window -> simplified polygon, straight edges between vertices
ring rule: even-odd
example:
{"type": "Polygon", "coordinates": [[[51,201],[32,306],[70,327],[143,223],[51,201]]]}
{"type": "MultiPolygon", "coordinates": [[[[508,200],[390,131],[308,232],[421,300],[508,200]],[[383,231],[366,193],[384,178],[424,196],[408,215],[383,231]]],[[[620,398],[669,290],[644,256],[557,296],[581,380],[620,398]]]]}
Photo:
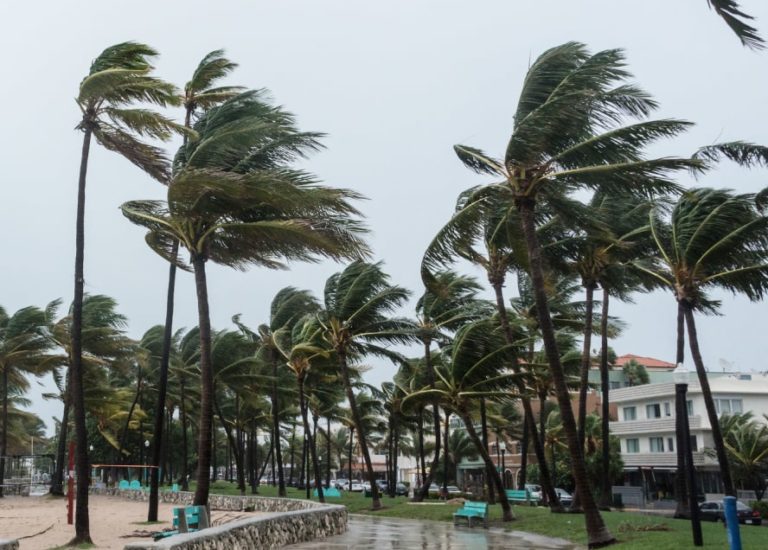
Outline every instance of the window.
{"type": "Polygon", "coordinates": [[[671,411],[670,402],[665,402],[664,405],[664,414],[666,417],[670,417],[671,415],[671,411]]]}
{"type": "Polygon", "coordinates": [[[693,404],[691,400],[687,400],[686,405],[687,403],[688,416],[693,416],[693,404]]]}
{"type": "Polygon", "coordinates": [[[636,407],[632,406],[633,407],[624,407],[623,410],[624,421],[631,421],[636,420],[636,407]]]}
{"type": "Polygon", "coordinates": [[[664,439],[661,437],[649,437],[650,447],[650,452],[664,452],[664,439]]]}
{"type": "Polygon", "coordinates": [[[674,452],[675,449],[674,444],[674,438],[670,437],[668,437],[667,440],[667,448],[669,452],[674,452]]]}
{"type": "Polygon", "coordinates": [[[646,406],[646,416],[648,419],[661,418],[661,407],[659,403],[655,404],[650,404],[646,406]]]}
{"type": "Polygon", "coordinates": [[[735,414],[743,412],[742,399],[721,398],[715,398],[714,401],[717,414],[735,414]]]}
{"type": "Polygon", "coordinates": [[[627,453],[638,453],[639,451],[639,440],[637,439],[627,439],[626,441],[626,445],[627,453]]]}
{"type": "Polygon", "coordinates": [[[610,381],[610,389],[620,389],[621,387],[621,382],[619,381],[610,381]]]}
{"type": "Polygon", "coordinates": [[[693,435],[691,436],[690,437],[690,447],[692,452],[698,451],[697,438],[697,436],[693,435]]]}

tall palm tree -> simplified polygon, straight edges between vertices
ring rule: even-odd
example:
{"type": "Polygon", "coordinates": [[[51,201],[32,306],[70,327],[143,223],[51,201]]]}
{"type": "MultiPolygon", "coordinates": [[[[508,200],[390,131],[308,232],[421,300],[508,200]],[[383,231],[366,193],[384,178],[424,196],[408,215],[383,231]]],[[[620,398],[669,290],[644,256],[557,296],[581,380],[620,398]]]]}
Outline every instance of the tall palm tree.
{"type": "Polygon", "coordinates": [[[673,292],[684,316],[690,350],[700,383],[726,495],[736,495],[725,446],[698,341],[694,312],[714,312],[720,303],[707,297],[707,290],[718,288],[745,295],[751,300],[760,300],[768,291],[768,218],[757,210],[753,194],[736,194],[729,190],[704,188],[690,190],[682,195],[673,208],[669,224],[665,224],[658,209],[654,209],[650,218],[651,231],[658,250],[658,261],[656,265],[638,262],[636,266],[673,292]]]}
{"type": "Polygon", "coordinates": [[[514,517],[511,506],[507,498],[500,475],[493,462],[475,427],[474,413],[479,399],[507,399],[512,393],[513,381],[522,376],[509,369],[510,360],[517,355],[511,352],[512,345],[507,344],[503,331],[495,321],[487,319],[473,322],[460,329],[453,341],[443,352],[443,365],[436,370],[440,381],[435,388],[426,387],[408,395],[404,400],[437,398],[444,408],[458,415],[463,421],[468,434],[490,473],[497,490],[505,521],[511,521],[514,517]]]}
{"type": "MultiPolygon", "coordinates": [[[[424,347],[424,362],[425,372],[430,385],[434,387],[436,381],[432,359],[432,343],[445,344],[450,338],[450,334],[466,323],[488,313],[489,304],[478,299],[477,295],[481,288],[473,278],[460,275],[452,271],[447,270],[428,275],[428,285],[416,305],[418,337],[424,347]]],[[[427,497],[429,488],[439,465],[439,459],[441,448],[441,437],[435,437],[435,454],[426,477],[422,481],[421,489],[415,494],[414,501],[421,502],[427,497]]],[[[440,434],[440,413],[437,404],[433,402],[432,407],[435,434],[440,434]]]]}
{"type": "Polygon", "coordinates": [[[167,201],[131,201],[122,206],[123,213],[133,222],[148,229],[147,243],[159,254],[172,262],[173,241],[178,241],[190,254],[190,266],[177,259],[177,265],[194,271],[197,291],[201,360],[201,401],[198,440],[198,481],[194,503],[205,505],[208,499],[212,433],[211,429],[213,376],[210,357],[211,332],[205,264],[210,260],[233,268],[243,268],[250,264],[282,269],[285,261],[297,260],[312,261],[325,257],[335,259],[356,258],[368,252],[360,236],[364,229],[354,217],[359,213],[349,202],[359,197],[356,193],[319,185],[310,174],[289,167],[290,162],[318,147],[317,134],[303,133],[296,128],[292,115],[264,100],[260,92],[245,92],[204,113],[194,127],[200,137],[188,141],[176,156],[176,171],[169,187],[167,201]]]}
{"type": "Polygon", "coordinates": [[[476,172],[501,178],[500,182],[492,185],[503,198],[503,203],[517,208],[527,253],[543,340],[555,386],[569,448],[577,491],[582,495],[589,545],[593,547],[610,544],[616,541],[603,522],[590,490],[572,408],[548,307],[541,248],[536,231],[537,202],[550,200],[581,188],[622,191],[640,196],[674,190],[677,186],[668,178],[671,172],[702,166],[701,161],[672,157],[648,159],[643,156],[644,148],[658,139],[674,136],[684,131],[690,124],[680,120],[645,120],[625,126],[620,125],[628,117],[646,117],[657,104],[638,87],[624,83],[629,77],[621,50],[607,50],[591,55],[583,44],[570,42],[544,52],[528,70],[514,118],[513,132],[508,142],[503,160],[497,160],[475,148],[459,145],[454,148],[461,161],[476,172]]]}
{"type": "Polygon", "coordinates": [[[355,261],[342,271],[331,276],[326,282],[324,296],[324,311],[319,315],[323,328],[323,337],[335,353],[342,380],[346,393],[355,430],[359,441],[372,491],[372,508],[377,509],[381,508],[380,496],[374,480],[373,468],[370,456],[368,435],[354,394],[352,380],[352,365],[368,354],[391,359],[399,363],[404,361],[399,355],[383,346],[389,344],[408,343],[414,340],[413,324],[404,319],[390,317],[391,313],[408,299],[409,293],[406,289],[391,284],[381,265],[355,261]]]}
{"type": "MultiPolygon", "coordinates": [[[[164,183],[169,179],[169,168],[167,160],[160,150],[141,141],[137,135],[164,140],[170,139],[181,127],[164,116],[147,109],[129,107],[132,103],[147,102],[162,106],[179,104],[179,100],[174,87],[149,74],[153,68],[148,61],[158,53],[148,46],[133,42],[125,42],[107,48],[92,62],[89,73],[80,83],[77,100],[83,116],[77,127],[83,134],[83,140],[78,185],[74,290],[72,322],[72,358],[70,379],[76,432],[76,472],[79,480],[88,479],[88,448],[83,397],[82,348],[81,332],[84,285],[84,225],[86,178],[91,141],[94,137],[99,144],[123,156],[154,178],[164,183]]],[[[78,483],[77,495],[74,544],[91,543],[88,514],[88,488],[86,483],[78,483]]]]}
{"type": "Polygon", "coordinates": [[[0,306],[0,394],[2,398],[2,412],[0,418],[0,499],[3,495],[2,487],[4,482],[5,458],[8,453],[9,417],[9,403],[11,399],[11,386],[18,391],[28,389],[27,375],[41,376],[51,370],[49,353],[52,343],[47,333],[48,318],[47,311],[30,305],[17,311],[13,315],[9,315],[0,306]]]}
{"type": "MultiPolygon", "coordinates": [[[[209,109],[233,97],[242,91],[242,87],[214,85],[238,66],[226,58],[223,50],[215,50],[205,56],[194,71],[192,78],[184,87],[183,107],[185,111],[184,128],[191,130],[193,117],[199,109],[209,109]]],[[[148,514],[147,521],[157,521],[159,493],[159,477],[161,454],[163,443],[163,423],[171,348],[173,327],[176,263],[172,261],[169,265],[165,324],[162,353],[159,371],[158,395],[155,407],[155,419],[152,443],[152,463],[156,468],[151,469],[148,514]]],[[[171,255],[175,257],[178,253],[178,241],[172,245],[171,255]]],[[[185,144],[189,133],[184,133],[185,144]]]]}

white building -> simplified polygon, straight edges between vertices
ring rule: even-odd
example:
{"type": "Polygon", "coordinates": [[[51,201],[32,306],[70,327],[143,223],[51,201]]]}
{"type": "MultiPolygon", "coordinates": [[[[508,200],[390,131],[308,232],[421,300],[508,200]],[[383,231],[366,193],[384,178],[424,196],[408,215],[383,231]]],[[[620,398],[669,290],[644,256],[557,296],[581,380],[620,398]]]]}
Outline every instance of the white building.
{"type": "MultiPolygon", "coordinates": [[[[612,390],[610,394],[611,403],[617,407],[618,420],[610,424],[611,433],[619,438],[625,473],[625,484],[642,487],[648,500],[672,499],[674,494],[674,475],[677,467],[675,408],[675,382],[662,382],[612,390]]],[[[757,420],[764,420],[762,415],[768,412],[768,378],[765,374],[709,373],[709,381],[718,414],[751,412],[757,420]]],[[[691,373],[687,397],[687,405],[694,462],[696,466],[699,493],[722,493],[718,461],[703,450],[713,448],[712,434],[700,386],[695,373],[691,373]]]]}

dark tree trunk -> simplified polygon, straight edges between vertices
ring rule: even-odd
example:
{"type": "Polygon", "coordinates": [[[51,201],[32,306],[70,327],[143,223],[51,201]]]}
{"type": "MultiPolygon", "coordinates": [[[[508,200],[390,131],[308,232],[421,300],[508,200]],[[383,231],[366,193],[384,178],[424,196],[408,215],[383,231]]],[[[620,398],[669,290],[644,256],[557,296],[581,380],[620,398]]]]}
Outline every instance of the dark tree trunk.
{"type": "Polygon", "coordinates": [[[607,288],[603,285],[601,320],[601,347],[600,370],[602,400],[601,423],[602,455],[602,486],[600,504],[602,508],[609,509],[612,503],[612,484],[610,462],[610,431],[609,427],[610,417],[610,389],[608,357],[608,324],[610,295],[607,288]]]}
{"type": "MultiPolygon", "coordinates": [[[[158,513],[159,487],[159,468],[161,464],[161,452],[163,445],[163,424],[166,398],[167,394],[168,375],[173,324],[175,285],[176,265],[172,261],[169,266],[165,323],[163,338],[163,344],[159,375],[157,400],[155,408],[155,421],[153,434],[151,463],[155,468],[150,469],[150,489],[148,513],[147,521],[157,521],[158,513]]],[[[178,241],[174,241],[171,254],[174,259],[178,253],[178,241]]]]}
{"type": "MultiPolygon", "coordinates": [[[[236,469],[237,469],[237,486],[241,496],[245,496],[245,484],[243,463],[241,454],[239,451],[237,440],[230,426],[226,423],[222,414],[218,400],[214,395],[214,404],[217,416],[218,416],[223,427],[228,441],[229,448],[234,456],[236,469]]],[[[231,473],[231,468],[228,469],[231,473]]]]}
{"type": "MultiPolygon", "coordinates": [[[[414,502],[422,502],[428,495],[429,489],[439,465],[439,460],[441,448],[440,438],[441,428],[440,414],[439,409],[438,402],[435,398],[432,402],[433,420],[435,432],[435,453],[428,472],[419,491],[414,493],[414,502]]],[[[431,341],[425,338],[424,343],[425,363],[427,378],[430,388],[435,388],[436,380],[434,369],[431,356],[431,341]]]]}
{"type": "Polygon", "coordinates": [[[467,411],[461,410],[459,414],[466,427],[469,436],[482,458],[486,466],[486,470],[491,472],[492,476],[492,481],[496,486],[499,496],[499,503],[501,504],[503,515],[503,521],[511,521],[515,519],[510,503],[503,488],[503,483],[499,474],[496,470],[487,448],[483,444],[474,427],[471,417],[467,411]]]}
{"type": "Polygon", "coordinates": [[[371,485],[372,499],[372,509],[377,510],[381,508],[381,502],[377,484],[375,483],[374,474],[363,423],[356,402],[352,387],[345,349],[337,349],[337,353],[343,381],[356,430],[367,472],[368,480],[371,485]]]}
{"type": "MultiPolygon", "coordinates": [[[[685,473],[686,467],[685,446],[679,444],[680,440],[679,437],[676,451],[677,459],[677,468],[675,476],[676,508],[674,517],[682,519],[690,519],[690,510],[688,496],[688,490],[685,473]]],[[[685,313],[681,302],[677,302],[677,333],[676,364],[680,364],[684,362],[685,354],[685,313]]],[[[684,419],[678,412],[676,416],[676,430],[678,434],[682,434],[684,430],[684,419]]],[[[687,415],[687,403],[684,409],[687,415]]]]}
{"type": "Polygon", "coordinates": [[[448,494],[447,490],[449,473],[448,471],[449,463],[449,446],[450,428],[449,421],[451,412],[445,409],[445,426],[444,435],[443,464],[444,476],[442,489],[444,498],[448,499],[448,494]]]}
{"type": "Polygon", "coordinates": [[[527,411],[524,415],[522,440],[521,441],[521,458],[520,473],[518,485],[518,490],[524,490],[527,480],[527,471],[528,455],[530,431],[528,427],[530,421],[527,411]]]}
{"type": "Polygon", "coordinates": [[[78,187],[76,226],[76,250],[74,284],[74,297],[72,307],[71,346],[72,360],[70,366],[71,395],[74,421],[76,446],[75,455],[75,468],[77,479],[75,518],[75,536],[68,545],[92,544],[89,528],[88,495],[89,464],[83,379],[82,352],[82,329],[84,286],[84,225],[86,178],[92,130],[86,121],[84,127],[84,133],[78,187]]]}
{"type": "Polygon", "coordinates": [[[580,375],[579,397],[578,408],[578,438],[581,446],[584,447],[586,419],[587,411],[587,397],[589,382],[589,372],[591,364],[591,340],[593,329],[594,291],[596,286],[594,282],[589,281],[584,284],[586,292],[586,302],[585,323],[583,341],[582,359],[580,375]]]}
{"type": "MultiPolygon", "coordinates": [[[[422,487],[426,482],[426,466],[425,461],[424,438],[424,408],[420,406],[418,417],[418,458],[420,466],[420,477],[417,479],[422,487]]],[[[414,490],[414,495],[417,493],[414,490]]]]}
{"type": "Polygon", "coordinates": [[[292,486],[294,482],[295,466],[295,445],[296,425],[294,421],[292,428],[291,437],[289,446],[290,452],[290,470],[288,485],[292,486]]]}
{"type": "Polygon", "coordinates": [[[579,443],[576,423],[573,414],[570,394],[567,386],[565,374],[561,363],[553,325],[549,310],[544,278],[542,257],[535,226],[535,202],[528,197],[517,200],[517,206],[521,216],[521,223],[529,256],[530,272],[541,333],[560,409],[562,423],[570,453],[572,473],[584,510],[589,547],[594,548],[614,543],[615,539],[606,526],[598,509],[590,488],[584,461],[583,450],[579,443]]]}
{"type": "Polygon", "coordinates": [[[720,468],[720,472],[724,487],[725,494],[731,496],[737,496],[732,479],[723,437],[703,360],[699,349],[696,326],[691,305],[682,301],[685,315],[685,322],[687,326],[690,350],[696,369],[712,432],[712,436],[720,468]]]}
{"type": "Polygon", "coordinates": [[[350,427],[349,454],[348,460],[349,482],[349,489],[351,492],[352,476],[352,462],[353,456],[354,434],[354,429],[350,427]]]}
{"type": "MultiPolygon", "coordinates": [[[[315,446],[315,438],[311,432],[308,417],[307,406],[305,401],[304,388],[304,376],[298,376],[299,403],[302,417],[304,431],[307,435],[307,442],[310,452],[310,456],[314,473],[316,489],[318,493],[319,502],[325,503],[325,499],[324,495],[320,469],[315,446]]],[[[307,485],[310,486],[309,473],[308,471],[307,480],[307,485]]]]}
{"type": "MultiPolygon", "coordinates": [[[[486,413],[486,406],[484,398],[480,398],[481,433],[483,445],[488,449],[488,433],[486,413]]],[[[487,485],[488,493],[488,505],[495,505],[495,496],[494,485],[492,481],[492,471],[486,471],[486,477],[488,481],[487,485]]],[[[446,439],[446,453],[448,442],[446,439]]],[[[497,438],[497,448],[498,446],[498,436],[497,438]]]]}
{"type": "Polygon", "coordinates": [[[327,457],[326,472],[326,486],[330,487],[331,473],[331,461],[332,457],[331,442],[331,420],[329,415],[326,419],[327,423],[326,428],[326,453],[327,457]]]}
{"type": "Polygon", "coordinates": [[[66,459],[66,453],[69,419],[70,404],[69,379],[69,368],[66,378],[67,379],[63,397],[64,406],[59,431],[57,446],[56,460],[54,473],[52,479],[50,494],[56,496],[64,496],[64,466],[66,459]]]}
{"type": "Polygon", "coordinates": [[[0,436],[0,498],[4,497],[3,492],[4,477],[5,467],[5,458],[7,454],[7,442],[8,420],[8,382],[10,365],[6,364],[3,369],[2,374],[2,389],[3,395],[2,418],[2,433],[0,436]]]}
{"type": "Polygon", "coordinates": [[[141,368],[141,364],[137,363],[137,387],[135,395],[124,424],[120,441],[117,453],[119,462],[124,464],[124,450],[126,449],[129,435],[129,428],[132,417],[141,395],[143,383],[143,377],[141,368]]]}
{"type": "Polygon", "coordinates": [[[271,402],[272,400],[273,433],[274,451],[273,457],[276,462],[277,469],[278,495],[281,497],[286,497],[286,490],[284,477],[281,447],[279,406],[278,395],[278,361],[274,349],[272,355],[272,374],[273,376],[271,402]]]}
{"type": "Polygon", "coordinates": [[[189,458],[188,457],[188,425],[186,411],[185,381],[182,375],[180,378],[180,417],[182,432],[182,459],[180,476],[181,488],[184,492],[189,490],[188,475],[189,458]]]}
{"type": "Polygon", "coordinates": [[[201,395],[200,404],[200,419],[198,429],[198,456],[197,483],[193,505],[207,505],[210,485],[210,471],[212,452],[212,446],[213,386],[213,375],[211,355],[211,333],[206,274],[205,268],[206,258],[198,254],[192,254],[192,263],[194,268],[198,306],[198,318],[200,340],[201,395]]]}
{"type": "MultiPolygon", "coordinates": [[[[534,449],[539,467],[540,479],[545,499],[548,503],[552,512],[562,513],[564,510],[556,494],[544,451],[543,432],[540,440],[529,398],[524,396],[529,392],[523,382],[516,382],[519,391],[523,396],[521,400],[525,414],[529,419],[529,428],[534,445],[534,449]]],[[[494,290],[497,310],[507,343],[514,346],[516,341],[511,328],[503,295],[504,271],[501,270],[497,273],[492,270],[489,274],[489,281],[494,290]]],[[[516,359],[512,360],[511,368],[516,373],[520,373],[521,369],[516,359]]]]}

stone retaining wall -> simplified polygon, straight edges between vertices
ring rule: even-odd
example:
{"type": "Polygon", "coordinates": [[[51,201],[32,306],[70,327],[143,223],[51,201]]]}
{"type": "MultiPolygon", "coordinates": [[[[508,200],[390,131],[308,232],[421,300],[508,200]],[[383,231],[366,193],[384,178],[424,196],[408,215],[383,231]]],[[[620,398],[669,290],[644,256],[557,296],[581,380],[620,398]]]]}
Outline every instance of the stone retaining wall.
{"type": "Polygon", "coordinates": [[[11,539],[0,539],[0,550],[19,550],[19,544],[17,540],[11,539]]]}
{"type": "MultiPolygon", "coordinates": [[[[127,544],[124,550],[149,550],[153,549],[194,550],[264,549],[281,547],[286,545],[344,533],[347,528],[347,510],[345,506],[324,504],[306,500],[249,496],[209,495],[209,506],[211,510],[270,512],[271,516],[248,518],[206,529],[198,532],[176,535],[158,542],[144,542],[127,544]]],[[[148,499],[148,491],[129,491],[110,488],[93,488],[91,494],[108,495],[143,501],[148,499]]],[[[192,504],[194,494],[190,492],[160,492],[160,498],[163,502],[182,505],[192,504]]]]}

